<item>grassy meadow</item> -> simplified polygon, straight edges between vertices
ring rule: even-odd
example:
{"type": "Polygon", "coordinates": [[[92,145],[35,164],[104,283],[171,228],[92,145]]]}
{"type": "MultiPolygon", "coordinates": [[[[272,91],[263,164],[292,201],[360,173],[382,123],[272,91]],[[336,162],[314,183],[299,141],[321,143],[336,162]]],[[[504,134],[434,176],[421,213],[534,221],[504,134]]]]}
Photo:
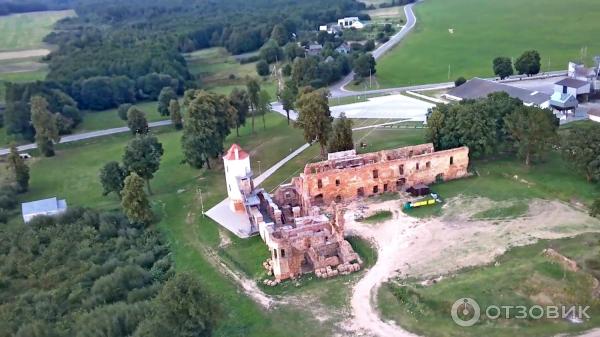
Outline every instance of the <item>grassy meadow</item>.
{"type": "Polygon", "coordinates": [[[388,87],[454,81],[457,77],[492,76],[492,59],[498,56],[506,56],[516,58],[525,50],[536,49],[540,52],[542,59],[542,71],[566,69],[569,60],[583,60],[590,64],[594,55],[600,55],[600,41],[589,37],[595,36],[600,25],[596,15],[600,10],[600,2],[593,0],[575,0],[571,1],[553,0],[506,0],[502,1],[488,0],[428,0],[418,4],[414,8],[418,21],[414,31],[394,49],[377,62],[377,76],[379,84],[383,87],[388,87]]]}
{"type": "MultiPolygon", "coordinates": [[[[223,94],[228,94],[233,88],[240,87],[245,87],[246,77],[258,77],[256,70],[256,62],[244,64],[240,64],[228,51],[220,47],[214,47],[193,52],[184,55],[187,61],[190,72],[198,78],[202,84],[202,87],[208,90],[223,94]]],[[[260,82],[261,88],[266,89],[274,100],[276,96],[276,86],[274,81],[269,75],[260,82]]]]}

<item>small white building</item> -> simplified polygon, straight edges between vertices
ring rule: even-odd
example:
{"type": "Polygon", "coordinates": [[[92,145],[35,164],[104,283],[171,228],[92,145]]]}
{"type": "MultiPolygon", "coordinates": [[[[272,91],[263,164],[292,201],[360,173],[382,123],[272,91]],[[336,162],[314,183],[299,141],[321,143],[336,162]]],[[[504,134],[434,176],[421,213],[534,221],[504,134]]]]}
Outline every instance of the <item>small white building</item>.
{"type": "Polygon", "coordinates": [[[344,17],[346,18],[338,19],[338,24],[341,28],[346,29],[354,28],[356,29],[360,29],[364,28],[364,24],[360,21],[358,17],[344,17]]]}
{"type": "Polygon", "coordinates": [[[254,188],[252,180],[252,174],[249,154],[238,145],[234,143],[223,157],[228,196],[230,201],[230,209],[235,212],[246,212],[245,203],[245,199],[243,195],[243,191],[251,192],[254,188]]]}
{"type": "Polygon", "coordinates": [[[319,31],[323,31],[327,32],[328,30],[328,26],[326,25],[323,25],[319,26],[319,31]]]}
{"type": "Polygon", "coordinates": [[[25,223],[30,222],[34,217],[39,216],[54,216],[63,213],[67,210],[67,204],[65,199],[50,198],[21,204],[22,212],[22,216],[25,223]]]}
{"type": "Polygon", "coordinates": [[[589,94],[591,89],[590,84],[588,81],[568,77],[555,83],[554,86],[554,92],[556,93],[569,94],[576,97],[589,94]]]}

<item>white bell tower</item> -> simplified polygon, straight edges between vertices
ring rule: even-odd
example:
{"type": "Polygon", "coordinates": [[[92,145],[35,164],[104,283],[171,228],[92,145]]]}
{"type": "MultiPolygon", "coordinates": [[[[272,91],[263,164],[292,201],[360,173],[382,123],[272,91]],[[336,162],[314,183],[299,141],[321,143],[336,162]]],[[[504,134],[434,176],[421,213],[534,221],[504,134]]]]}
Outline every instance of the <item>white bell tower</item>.
{"type": "Polygon", "coordinates": [[[249,154],[238,145],[234,143],[223,157],[227,188],[227,192],[229,197],[231,210],[235,212],[245,212],[245,196],[244,191],[250,192],[253,188],[251,167],[249,154]]]}

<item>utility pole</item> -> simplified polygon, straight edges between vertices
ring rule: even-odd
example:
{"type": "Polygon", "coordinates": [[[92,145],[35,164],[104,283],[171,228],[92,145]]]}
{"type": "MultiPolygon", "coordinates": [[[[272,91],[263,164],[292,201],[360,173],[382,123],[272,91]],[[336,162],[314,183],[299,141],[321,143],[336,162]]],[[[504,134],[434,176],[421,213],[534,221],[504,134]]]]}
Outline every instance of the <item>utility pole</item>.
{"type": "Polygon", "coordinates": [[[259,160],[257,161],[259,168],[259,175],[263,174],[262,173],[261,168],[261,161],[259,160]]]}
{"type": "Polygon", "coordinates": [[[370,67],[369,72],[369,88],[372,89],[372,70],[370,67]]]}
{"type": "Polygon", "coordinates": [[[448,68],[448,81],[450,81],[451,75],[451,66],[449,63],[448,68]]]}

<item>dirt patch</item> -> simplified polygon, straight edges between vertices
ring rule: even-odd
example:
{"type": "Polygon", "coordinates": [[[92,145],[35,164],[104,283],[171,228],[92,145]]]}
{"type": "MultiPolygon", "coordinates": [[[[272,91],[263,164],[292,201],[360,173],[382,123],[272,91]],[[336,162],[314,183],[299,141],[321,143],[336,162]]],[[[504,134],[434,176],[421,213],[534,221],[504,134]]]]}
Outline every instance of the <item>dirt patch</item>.
{"type": "Polygon", "coordinates": [[[395,209],[392,220],[375,225],[368,226],[354,221],[353,207],[358,205],[351,205],[346,215],[347,227],[351,234],[373,239],[378,245],[378,261],[354,287],[351,302],[353,318],[343,326],[349,326],[354,333],[364,333],[382,336],[412,337],[416,335],[403,330],[392,322],[385,322],[381,320],[374,303],[374,298],[381,284],[390,278],[398,275],[415,277],[425,279],[451,273],[466,267],[488,264],[511,247],[531,244],[540,239],[556,239],[573,236],[588,232],[600,232],[600,221],[590,217],[582,210],[558,201],[536,200],[529,201],[529,210],[525,216],[504,220],[476,220],[471,218],[482,210],[497,206],[497,202],[484,198],[470,198],[458,197],[449,200],[444,207],[443,217],[423,220],[410,217],[401,212],[401,202],[397,200],[369,205],[369,211],[374,212],[380,209],[395,209]]]}

